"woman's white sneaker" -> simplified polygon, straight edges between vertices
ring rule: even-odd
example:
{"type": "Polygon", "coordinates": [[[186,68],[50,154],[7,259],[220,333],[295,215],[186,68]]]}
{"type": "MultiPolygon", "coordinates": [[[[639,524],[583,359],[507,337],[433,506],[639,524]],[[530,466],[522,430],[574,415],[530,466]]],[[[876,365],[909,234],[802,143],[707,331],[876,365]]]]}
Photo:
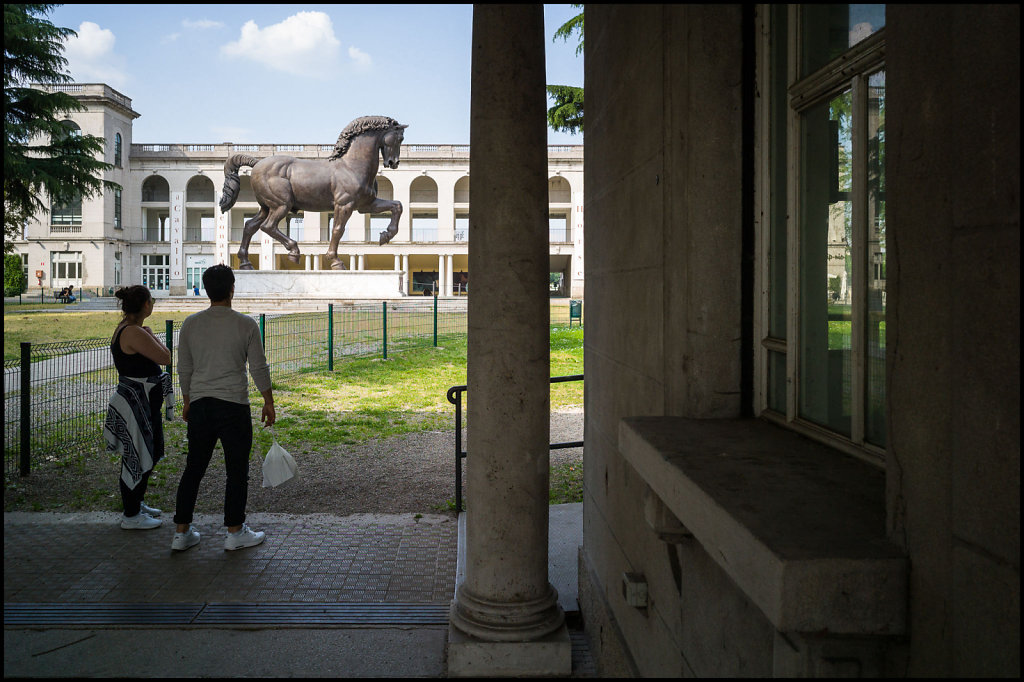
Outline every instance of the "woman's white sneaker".
{"type": "Polygon", "coordinates": [[[162,526],[162,520],[154,518],[145,512],[141,512],[133,517],[128,517],[122,516],[121,525],[121,529],[152,529],[162,526]]]}
{"type": "Polygon", "coordinates": [[[146,513],[153,517],[157,517],[162,514],[162,510],[148,506],[145,502],[140,503],[140,511],[146,513]]]}
{"type": "Polygon", "coordinates": [[[244,523],[241,529],[234,533],[229,531],[225,542],[225,550],[235,550],[255,546],[261,544],[265,538],[265,533],[262,531],[253,531],[244,523]]]}
{"type": "Polygon", "coordinates": [[[190,525],[186,533],[176,532],[172,541],[172,550],[182,551],[196,545],[200,542],[200,534],[190,525]]]}

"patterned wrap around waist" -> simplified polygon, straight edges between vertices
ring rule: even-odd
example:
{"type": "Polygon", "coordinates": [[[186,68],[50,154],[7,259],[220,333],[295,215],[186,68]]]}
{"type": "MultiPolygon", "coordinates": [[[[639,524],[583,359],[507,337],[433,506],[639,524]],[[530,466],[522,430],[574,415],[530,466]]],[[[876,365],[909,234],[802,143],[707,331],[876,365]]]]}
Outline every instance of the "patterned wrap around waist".
{"type": "Polygon", "coordinates": [[[151,417],[152,412],[149,396],[150,389],[159,384],[164,399],[173,394],[173,383],[169,372],[144,378],[120,376],[118,385],[110,399],[103,430],[108,452],[120,452],[122,459],[121,479],[132,490],[147,472],[151,471],[163,453],[154,451],[154,428],[151,417]]]}

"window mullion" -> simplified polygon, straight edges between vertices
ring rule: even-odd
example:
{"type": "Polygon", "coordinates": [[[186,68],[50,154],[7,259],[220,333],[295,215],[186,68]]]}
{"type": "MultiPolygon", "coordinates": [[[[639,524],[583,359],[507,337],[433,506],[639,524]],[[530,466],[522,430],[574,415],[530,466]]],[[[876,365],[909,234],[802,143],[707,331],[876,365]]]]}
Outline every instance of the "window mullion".
{"type": "MultiPolygon", "coordinates": [[[[786,422],[792,422],[797,418],[798,354],[799,325],[800,317],[799,310],[800,294],[799,283],[800,213],[799,209],[800,167],[800,123],[798,114],[791,106],[787,106],[787,214],[787,342],[786,365],[787,374],[786,413],[786,422]]],[[[799,40],[800,30],[798,5],[788,6],[788,44],[787,84],[793,84],[797,78],[799,59],[799,40]]]]}
{"type": "Polygon", "coordinates": [[[852,271],[851,276],[854,293],[852,298],[851,361],[851,440],[859,445],[864,439],[865,373],[865,340],[867,295],[867,243],[868,239],[867,212],[867,81],[861,74],[852,79],[852,199],[852,271]]]}

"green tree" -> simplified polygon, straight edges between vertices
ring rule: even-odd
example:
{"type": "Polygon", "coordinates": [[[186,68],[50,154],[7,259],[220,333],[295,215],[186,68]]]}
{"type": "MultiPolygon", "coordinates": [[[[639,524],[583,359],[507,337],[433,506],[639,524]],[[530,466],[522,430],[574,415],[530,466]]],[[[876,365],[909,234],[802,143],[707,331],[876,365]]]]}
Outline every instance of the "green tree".
{"type": "Polygon", "coordinates": [[[66,203],[98,195],[105,189],[120,189],[119,184],[101,179],[100,174],[114,166],[101,161],[104,144],[103,137],[75,133],[63,123],[65,113],[86,109],[74,97],[51,86],[69,83],[73,79],[66,73],[67,61],[63,55],[63,45],[68,36],[77,35],[73,30],[54,26],[45,16],[57,5],[39,4],[4,4],[4,103],[5,126],[4,167],[4,253],[14,250],[12,240],[20,237],[25,218],[46,209],[41,195],[46,194],[52,203],[66,203]],[[31,86],[42,83],[42,88],[31,86]]]}
{"type": "Polygon", "coordinates": [[[25,276],[21,257],[14,254],[5,254],[3,262],[3,269],[4,291],[4,296],[16,296],[24,291],[27,281],[25,276]]]}
{"type": "MultiPolygon", "coordinates": [[[[584,89],[580,87],[561,85],[548,85],[546,90],[555,103],[548,109],[547,116],[549,125],[553,130],[572,133],[583,132],[584,126],[584,89]]],[[[579,41],[576,50],[577,56],[582,55],[584,48],[584,12],[580,13],[569,20],[556,30],[552,40],[569,40],[574,34],[578,34],[579,41]]],[[[583,10],[583,4],[572,4],[577,8],[583,10]]]]}

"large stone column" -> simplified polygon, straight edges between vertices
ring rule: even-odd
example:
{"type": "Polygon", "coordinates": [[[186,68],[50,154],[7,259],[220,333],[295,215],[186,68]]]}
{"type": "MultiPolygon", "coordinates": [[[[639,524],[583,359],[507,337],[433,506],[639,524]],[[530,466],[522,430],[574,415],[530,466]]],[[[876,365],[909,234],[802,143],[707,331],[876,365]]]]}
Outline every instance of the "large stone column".
{"type": "Polygon", "coordinates": [[[548,580],[549,393],[550,364],[547,281],[547,180],[543,11],[541,5],[475,5],[473,18],[471,120],[471,234],[469,258],[473,274],[473,291],[468,303],[468,432],[464,572],[451,608],[448,668],[451,676],[493,676],[568,675],[571,670],[571,647],[557,595],[548,580]]]}

